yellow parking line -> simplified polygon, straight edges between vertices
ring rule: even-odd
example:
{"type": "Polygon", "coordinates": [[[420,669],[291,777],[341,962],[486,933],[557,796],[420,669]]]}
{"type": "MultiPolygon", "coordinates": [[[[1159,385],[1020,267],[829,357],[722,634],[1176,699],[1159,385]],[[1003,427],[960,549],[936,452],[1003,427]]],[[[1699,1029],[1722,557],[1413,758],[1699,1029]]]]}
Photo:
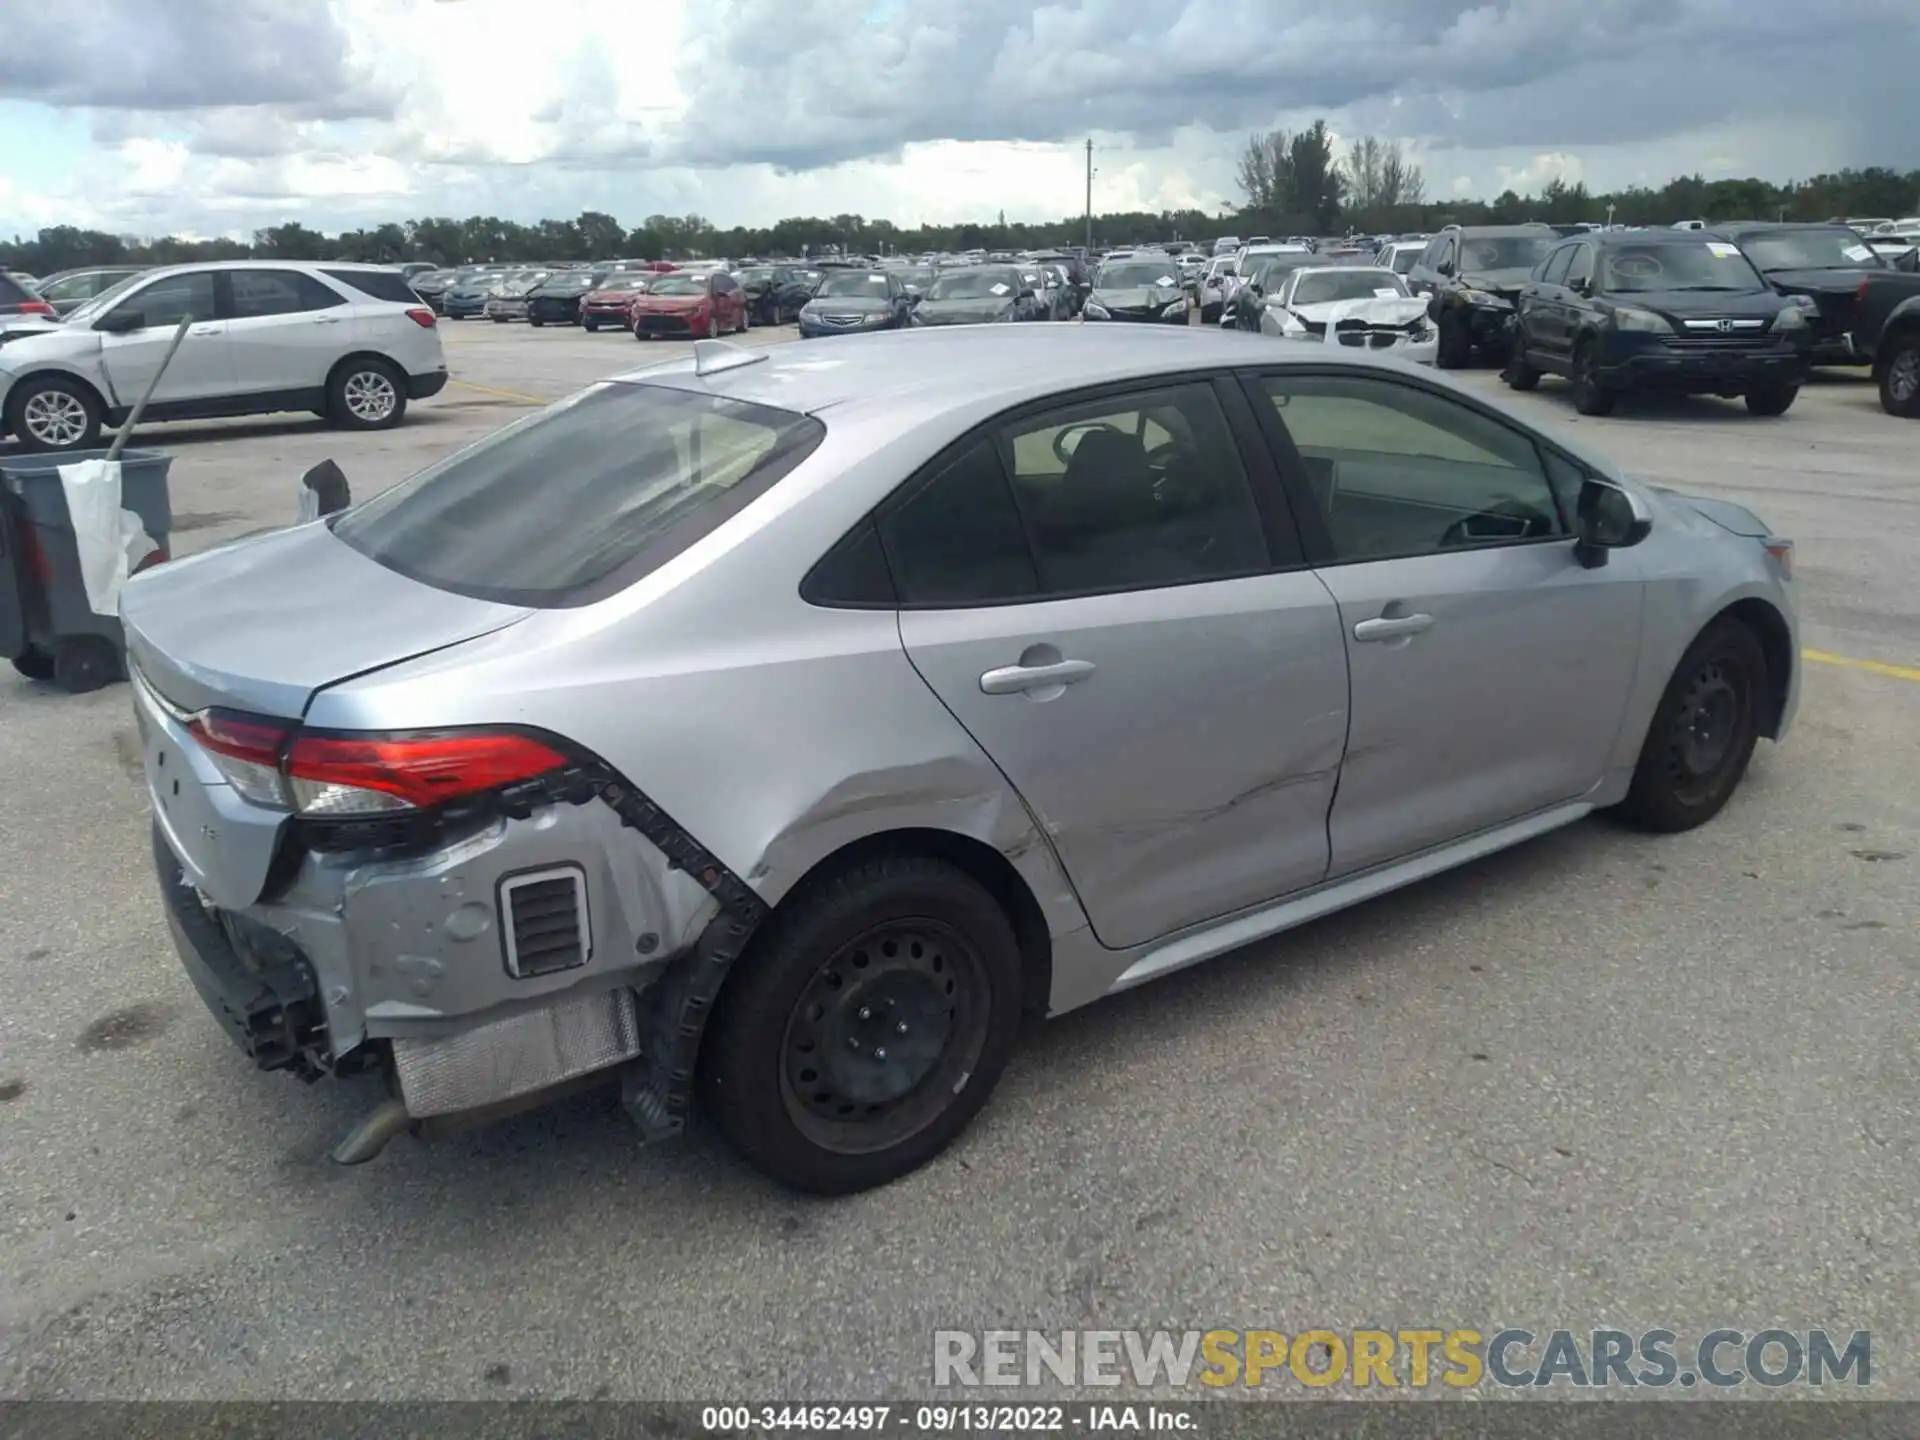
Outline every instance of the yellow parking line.
{"type": "Polygon", "coordinates": [[[1885,677],[1920,683],[1920,668],[1897,665],[1884,662],[1857,658],[1811,649],[1803,649],[1802,658],[1808,662],[1856,670],[1885,677]]]}
{"type": "Polygon", "coordinates": [[[448,383],[481,393],[531,406],[544,407],[552,403],[550,399],[476,383],[452,377],[448,383]]]}

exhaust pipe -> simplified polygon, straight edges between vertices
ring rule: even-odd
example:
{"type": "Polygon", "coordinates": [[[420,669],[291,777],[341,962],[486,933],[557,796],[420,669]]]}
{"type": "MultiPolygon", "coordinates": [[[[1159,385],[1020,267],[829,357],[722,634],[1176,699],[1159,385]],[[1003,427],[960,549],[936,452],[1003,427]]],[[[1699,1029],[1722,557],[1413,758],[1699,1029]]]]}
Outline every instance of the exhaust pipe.
{"type": "Polygon", "coordinates": [[[332,1151],[332,1159],[343,1166],[362,1165],[378,1156],[391,1140],[408,1129],[414,1123],[403,1101],[395,1096],[384,1101],[354,1126],[332,1151]]]}

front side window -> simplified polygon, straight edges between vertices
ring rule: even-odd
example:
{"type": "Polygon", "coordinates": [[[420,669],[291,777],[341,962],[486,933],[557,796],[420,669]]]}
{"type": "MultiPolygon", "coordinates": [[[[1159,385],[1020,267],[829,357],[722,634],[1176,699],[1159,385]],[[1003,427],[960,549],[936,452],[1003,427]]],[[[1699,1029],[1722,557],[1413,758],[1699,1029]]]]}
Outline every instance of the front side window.
{"type": "Polygon", "coordinates": [[[191,272],[162,278],[127,296],[118,308],[123,311],[138,311],[147,328],[176,326],[185,318],[197,323],[212,321],[216,316],[214,279],[211,272],[191,272]]]}
{"type": "Polygon", "coordinates": [[[797,413],[644,384],[609,382],[592,387],[431,466],[334,520],[334,535],[368,557],[426,585],[498,603],[544,607],[585,604],[617,591],[679,554],[763,493],[811,452],[825,431],[819,421],[797,413]]]}
{"type": "Polygon", "coordinates": [[[1571,255],[1564,278],[1564,283],[1573,286],[1591,283],[1594,272],[1594,246],[1587,244],[1577,244],[1571,248],[1571,255]]]}
{"type": "Polygon", "coordinates": [[[1262,383],[1300,457],[1339,562],[1366,561],[1525,541],[1568,533],[1537,449],[1527,437],[1446,396],[1393,381],[1329,376],[1273,376],[1262,383]]]}
{"type": "Polygon", "coordinates": [[[1571,261],[1578,246],[1563,246],[1555,250],[1541,270],[1538,278],[1544,283],[1556,285],[1563,283],[1567,275],[1571,261]]]}
{"type": "Polygon", "coordinates": [[[1165,388],[1116,400],[1097,401],[1010,425],[999,436],[999,448],[1028,528],[1043,590],[1055,594],[1170,585],[1255,571],[1270,563],[1264,532],[1239,450],[1211,386],[1203,383],[1165,388]]]}

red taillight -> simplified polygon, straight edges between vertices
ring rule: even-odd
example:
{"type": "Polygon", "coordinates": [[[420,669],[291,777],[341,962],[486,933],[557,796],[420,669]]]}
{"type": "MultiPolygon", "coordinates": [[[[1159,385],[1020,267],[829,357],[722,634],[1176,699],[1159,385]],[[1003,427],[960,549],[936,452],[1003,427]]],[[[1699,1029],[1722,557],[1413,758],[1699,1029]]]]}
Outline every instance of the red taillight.
{"type": "Polygon", "coordinates": [[[422,328],[434,328],[438,319],[432,310],[426,307],[409,308],[405,313],[407,317],[422,328]]]}
{"type": "Polygon", "coordinates": [[[1857,287],[1856,298],[1858,302],[1864,303],[1867,298],[1870,287],[1870,281],[1868,277],[1863,275],[1857,287]]]}
{"type": "Polygon", "coordinates": [[[383,737],[301,734],[295,738],[285,763],[296,807],[304,814],[342,816],[431,806],[484,793],[560,769],[567,763],[565,756],[539,740],[513,732],[471,731],[383,737]]]}
{"type": "Polygon", "coordinates": [[[218,709],[200,712],[187,723],[188,731],[237,793],[254,804],[279,809],[289,808],[280,772],[280,758],[290,734],[290,727],[280,722],[218,709]]]}
{"type": "Polygon", "coordinates": [[[26,300],[19,303],[18,307],[19,313],[52,317],[56,312],[51,304],[42,300],[26,300]]]}

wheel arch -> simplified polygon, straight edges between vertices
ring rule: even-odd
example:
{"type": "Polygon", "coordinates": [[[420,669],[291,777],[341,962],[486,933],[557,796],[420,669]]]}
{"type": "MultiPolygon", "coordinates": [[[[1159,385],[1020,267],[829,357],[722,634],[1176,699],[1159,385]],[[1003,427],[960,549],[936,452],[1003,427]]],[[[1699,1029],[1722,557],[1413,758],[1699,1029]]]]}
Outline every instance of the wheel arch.
{"type": "Polygon", "coordinates": [[[1703,634],[1714,625],[1728,619],[1740,623],[1754,633],[1760,643],[1767,669],[1762,713],[1757,717],[1759,733],[1768,740],[1778,738],[1790,693],[1797,660],[1791,629],[1777,608],[1764,599],[1750,596],[1731,603],[1714,614],[1698,633],[1703,634]]]}
{"type": "MultiPolygon", "coordinates": [[[[1889,318],[1874,349],[1873,375],[1876,380],[1882,378],[1899,346],[1909,340],[1920,339],[1920,305],[1896,310],[1889,318]]],[[[1910,300],[1906,305],[1914,305],[1910,300]]]]}
{"type": "Polygon", "coordinates": [[[370,349],[357,349],[349,352],[334,363],[329,369],[326,382],[329,392],[348,367],[356,362],[377,361],[401,380],[403,387],[407,376],[405,368],[392,358],[379,351],[370,349]]]}
{"type": "Polygon", "coordinates": [[[86,390],[100,407],[103,417],[115,408],[116,402],[108,396],[92,378],[77,370],[59,364],[43,363],[35,368],[14,377],[8,386],[5,399],[5,409],[11,409],[19,392],[28,385],[39,380],[56,377],[73,383],[86,390]]]}

